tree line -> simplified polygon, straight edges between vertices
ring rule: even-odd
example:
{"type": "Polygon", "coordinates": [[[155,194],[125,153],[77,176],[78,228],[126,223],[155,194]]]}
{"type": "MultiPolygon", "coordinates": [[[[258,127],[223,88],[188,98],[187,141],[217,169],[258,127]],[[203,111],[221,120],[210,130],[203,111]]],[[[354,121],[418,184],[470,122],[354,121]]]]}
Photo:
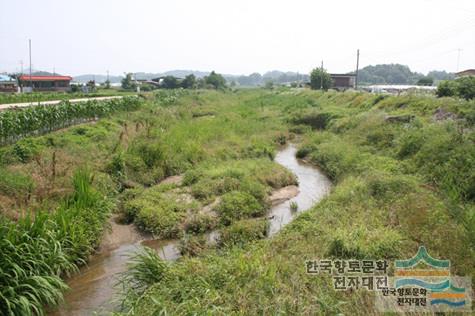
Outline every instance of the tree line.
{"type": "MultiPolygon", "coordinates": [[[[224,89],[226,86],[226,79],[220,74],[213,71],[210,74],[202,78],[198,78],[193,74],[189,74],[183,79],[170,75],[155,79],[156,84],[145,83],[141,85],[141,89],[145,91],[148,90],[152,90],[156,88],[169,89],[175,89],[179,88],[188,89],[224,89]]],[[[137,82],[133,78],[131,73],[128,73],[124,79],[123,77],[121,84],[123,89],[130,90],[135,90],[137,87],[137,82]]]]}

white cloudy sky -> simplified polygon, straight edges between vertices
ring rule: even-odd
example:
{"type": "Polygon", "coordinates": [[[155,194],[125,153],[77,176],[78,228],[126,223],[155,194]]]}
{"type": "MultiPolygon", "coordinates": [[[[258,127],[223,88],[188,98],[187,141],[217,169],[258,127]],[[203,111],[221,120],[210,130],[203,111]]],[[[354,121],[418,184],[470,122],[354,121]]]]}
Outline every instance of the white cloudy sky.
{"type": "Polygon", "coordinates": [[[109,69],[112,75],[127,72],[159,72],[174,69],[214,70],[224,73],[243,74],[279,69],[307,73],[323,59],[326,68],[332,72],[346,72],[355,69],[356,49],[361,49],[361,66],[380,63],[400,63],[409,65],[413,70],[424,72],[434,69],[457,71],[458,48],[460,52],[459,69],[475,68],[475,0],[358,0],[323,1],[311,0],[145,0],[82,0],[76,1],[54,0],[28,0],[16,1],[0,0],[0,71],[19,71],[21,59],[28,66],[28,38],[33,40],[33,68],[75,75],[87,73],[104,73],[109,69]]]}

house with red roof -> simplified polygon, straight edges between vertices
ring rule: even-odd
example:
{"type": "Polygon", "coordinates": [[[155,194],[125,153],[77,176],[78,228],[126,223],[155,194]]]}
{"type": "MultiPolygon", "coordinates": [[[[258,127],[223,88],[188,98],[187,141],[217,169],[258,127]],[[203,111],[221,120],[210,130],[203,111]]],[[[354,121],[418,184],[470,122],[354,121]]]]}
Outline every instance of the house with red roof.
{"type": "Polygon", "coordinates": [[[22,89],[26,87],[32,87],[32,91],[71,91],[70,83],[73,78],[69,76],[51,75],[46,76],[28,75],[20,75],[18,79],[19,84],[22,89]]]}

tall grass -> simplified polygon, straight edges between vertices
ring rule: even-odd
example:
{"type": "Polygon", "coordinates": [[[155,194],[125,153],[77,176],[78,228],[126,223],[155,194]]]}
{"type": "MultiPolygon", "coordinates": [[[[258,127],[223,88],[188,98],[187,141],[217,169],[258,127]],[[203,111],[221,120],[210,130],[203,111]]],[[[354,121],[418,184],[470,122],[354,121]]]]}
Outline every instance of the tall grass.
{"type": "MultiPolygon", "coordinates": [[[[229,120],[221,121],[219,110],[212,124],[229,124],[224,128],[258,118],[264,121],[280,121],[304,141],[297,155],[320,166],[336,183],[331,194],[311,210],[300,215],[271,240],[261,240],[240,248],[241,241],[248,239],[248,227],[239,222],[225,229],[224,234],[231,247],[214,252],[210,251],[197,258],[183,258],[168,268],[163,277],[129,300],[128,311],[131,315],[185,314],[314,315],[377,315],[371,294],[364,291],[334,291],[331,278],[320,275],[313,278],[305,273],[304,263],[306,259],[325,258],[395,259],[411,257],[422,243],[434,256],[451,260],[455,274],[475,276],[473,243],[475,235],[473,197],[474,148],[473,144],[475,103],[451,99],[437,99],[416,96],[384,97],[360,93],[322,93],[277,90],[271,93],[248,91],[237,92],[241,105],[232,106],[233,113],[225,113],[229,120]],[[457,120],[437,118],[436,112],[450,112],[457,120]],[[397,120],[408,116],[413,117],[411,121],[397,120]]],[[[214,189],[231,187],[216,185],[210,171],[193,168],[185,173],[184,183],[191,186],[196,198],[203,200],[216,194],[214,189]]],[[[207,107],[213,95],[200,95],[193,101],[201,107],[207,107]]],[[[238,138],[229,141],[228,134],[221,138],[216,135],[215,143],[236,145],[238,138]]],[[[220,174],[220,166],[206,156],[215,174],[220,174]]],[[[230,207],[223,209],[224,213],[240,214],[230,207]]],[[[254,133],[260,138],[266,132],[259,130],[254,133]]],[[[233,205],[239,205],[238,200],[230,199],[233,205]]],[[[214,150],[207,153],[217,154],[214,150]]]]}
{"type": "Polygon", "coordinates": [[[143,247],[131,257],[127,263],[128,267],[127,271],[121,274],[117,286],[121,287],[124,299],[122,302],[122,308],[130,310],[133,312],[135,303],[137,305],[137,300],[149,286],[161,281],[165,277],[169,267],[168,263],[161,259],[155,250],[147,247],[143,247]]]}
{"type": "Polygon", "coordinates": [[[44,306],[55,306],[62,300],[62,293],[67,287],[61,277],[77,270],[78,265],[83,263],[101,237],[110,206],[91,186],[91,174],[84,170],[78,170],[73,177],[74,193],[54,212],[40,211],[34,214],[30,213],[16,222],[12,222],[5,218],[0,218],[0,249],[1,253],[0,262],[0,315],[44,315],[44,306]]]}

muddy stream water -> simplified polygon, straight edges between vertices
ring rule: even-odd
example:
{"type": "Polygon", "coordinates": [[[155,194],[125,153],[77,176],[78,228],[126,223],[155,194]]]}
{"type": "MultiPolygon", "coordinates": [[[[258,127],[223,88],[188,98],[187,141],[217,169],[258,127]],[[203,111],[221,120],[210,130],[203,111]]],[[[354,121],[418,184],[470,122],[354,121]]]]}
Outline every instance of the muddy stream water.
{"type": "MultiPolygon", "coordinates": [[[[79,272],[67,280],[70,289],[66,292],[64,304],[48,314],[53,316],[106,315],[116,309],[119,304],[117,297],[117,274],[126,270],[126,264],[128,257],[138,250],[140,246],[147,246],[156,250],[162,259],[173,261],[180,257],[177,240],[156,240],[149,236],[141,234],[135,229],[134,225],[119,225],[112,217],[111,222],[112,229],[105,237],[98,252],[91,258],[87,265],[81,268],[79,272]]],[[[297,213],[307,210],[324,197],[330,191],[331,181],[317,168],[295,158],[296,148],[292,143],[277,153],[275,161],[293,172],[298,179],[298,188],[292,187],[287,187],[275,193],[273,205],[268,214],[269,225],[268,236],[270,237],[276,233],[293,219],[297,213]],[[294,201],[298,207],[297,211],[292,211],[290,205],[294,201]]],[[[208,234],[208,239],[212,241],[220,236],[215,232],[208,234]]]]}

